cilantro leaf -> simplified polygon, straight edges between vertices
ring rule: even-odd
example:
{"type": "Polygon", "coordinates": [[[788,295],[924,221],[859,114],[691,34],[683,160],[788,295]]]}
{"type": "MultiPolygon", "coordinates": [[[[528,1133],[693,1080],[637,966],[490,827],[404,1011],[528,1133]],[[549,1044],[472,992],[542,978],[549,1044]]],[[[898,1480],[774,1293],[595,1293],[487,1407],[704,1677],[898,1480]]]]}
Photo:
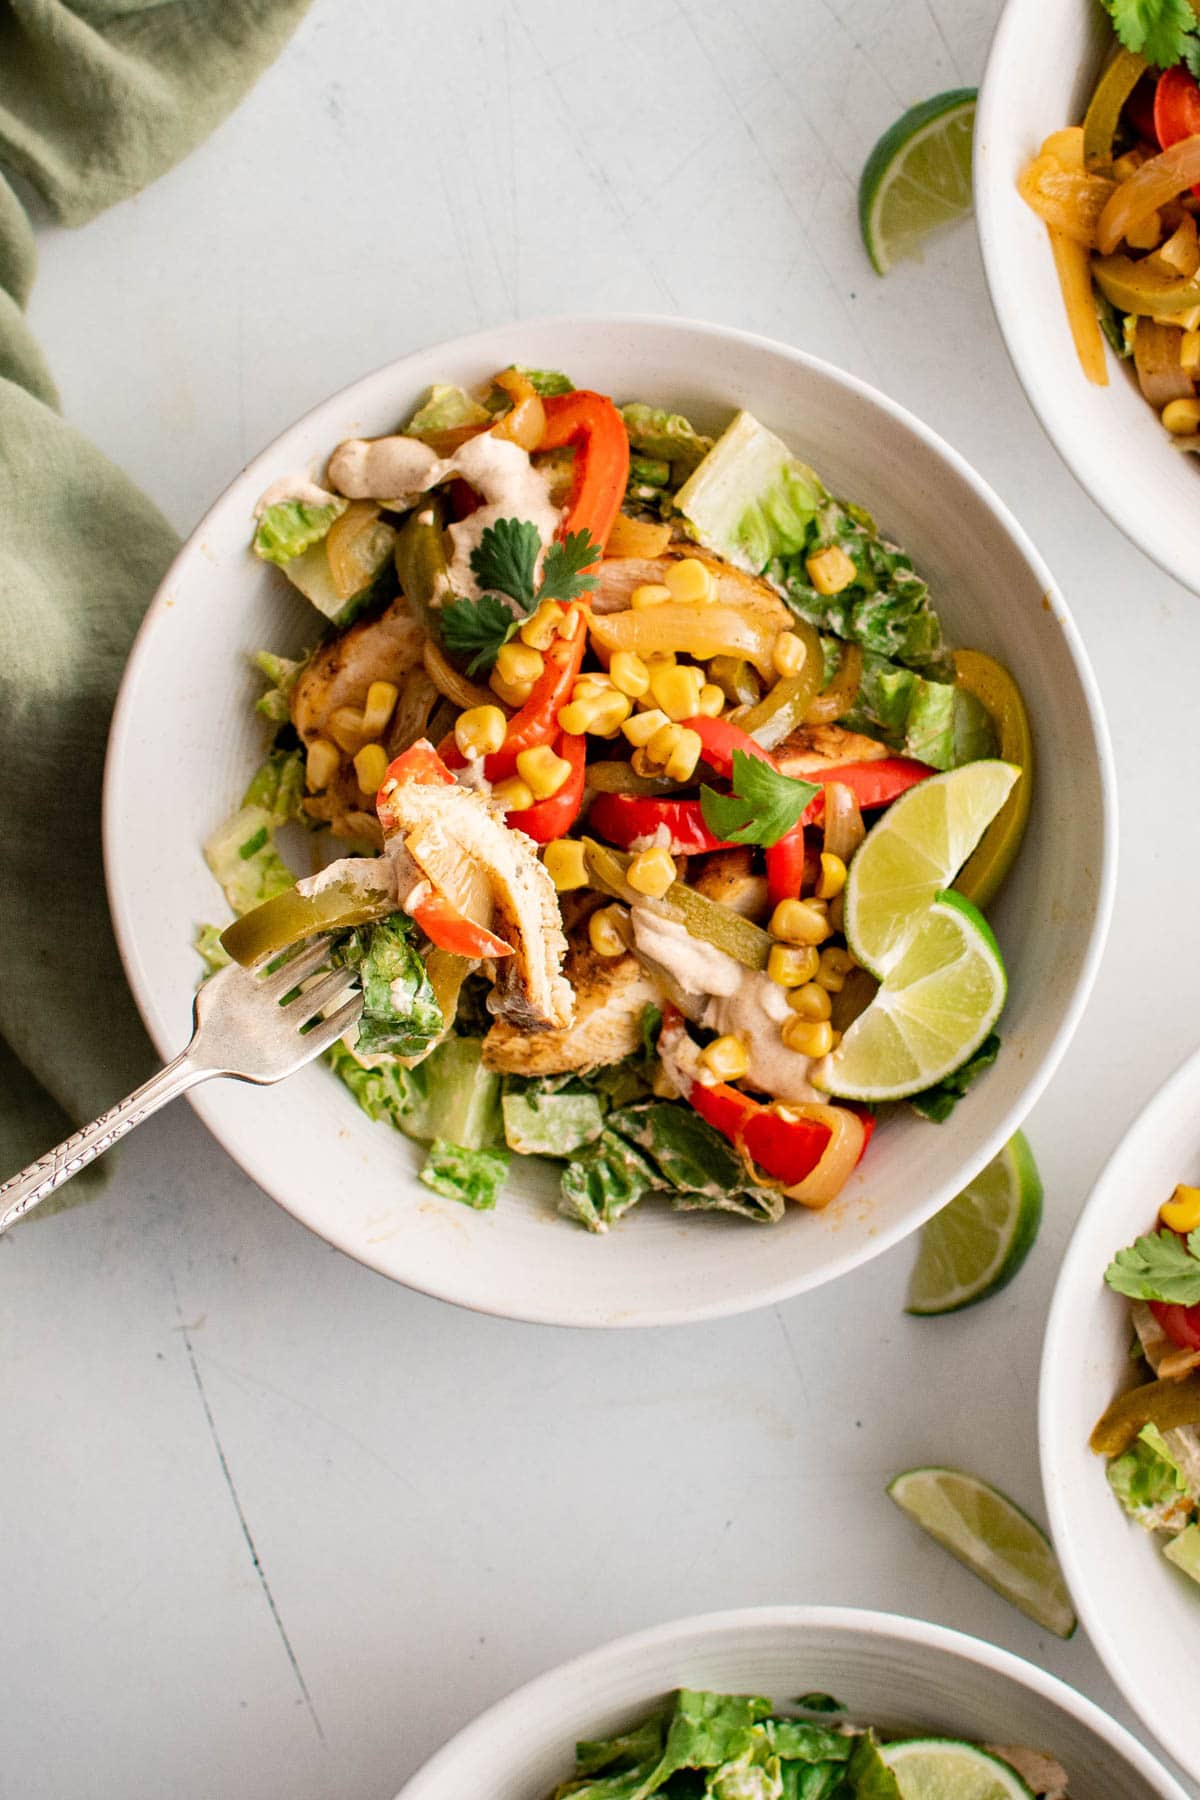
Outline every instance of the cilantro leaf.
{"type": "Polygon", "coordinates": [[[701,788],[701,805],[704,821],[713,834],[731,843],[771,847],[797,824],[813,798],[822,790],[818,785],[784,776],[766,762],[737,749],[732,756],[732,793],[725,796],[706,786],[701,788]]]}
{"type": "Polygon", "coordinates": [[[597,587],[597,576],[581,573],[592,564],[598,562],[602,554],[601,547],[590,539],[590,533],[586,531],[570,533],[564,541],[552,543],[546,551],[542,581],[537,597],[539,602],[549,600],[569,602],[597,587]]]}
{"type": "Polygon", "coordinates": [[[1184,62],[1189,71],[1195,79],[1200,80],[1200,37],[1194,29],[1184,37],[1181,49],[1181,54],[1184,62]]]}
{"type": "Polygon", "coordinates": [[[1184,40],[1193,30],[1196,20],[1188,0],[1104,0],[1118,38],[1125,48],[1145,56],[1148,62],[1164,70],[1173,67],[1184,53],[1184,40]]]}
{"type": "Polygon", "coordinates": [[[540,535],[535,523],[513,519],[500,519],[483,531],[479,544],[471,554],[470,564],[481,590],[507,595],[526,613],[531,610],[535,596],[534,581],[537,562],[542,547],[540,535]]]}
{"type": "Polygon", "coordinates": [[[494,594],[485,594],[479,601],[455,600],[444,606],[438,614],[442,640],[447,651],[460,658],[471,657],[466,671],[469,677],[493,665],[501,647],[511,639],[521,622],[494,594]]]}
{"type": "Polygon", "coordinates": [[[1185,1245],[1172,1231],[1162,1229],[1157,1234],[1140,1236],[1133,1246],[1120,1250],[1105,1273],[1105,1282],[1117,1292],[1134,1299],[1153,1300],[1188,1306],[1200,1304],[1200,1227],[1190,1234],[1185,1245]]]}

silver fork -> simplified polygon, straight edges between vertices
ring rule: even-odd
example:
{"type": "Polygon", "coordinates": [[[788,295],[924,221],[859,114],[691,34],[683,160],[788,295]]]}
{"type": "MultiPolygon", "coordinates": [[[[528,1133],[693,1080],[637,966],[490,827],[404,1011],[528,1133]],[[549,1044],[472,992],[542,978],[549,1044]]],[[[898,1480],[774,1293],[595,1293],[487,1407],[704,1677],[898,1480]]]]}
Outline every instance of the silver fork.
{"type": "Polygon", "coordinates": [[[292,990],[317,973],[328,958],[330,939],[325,936],[312,940],[282,965],[260,974],[231,963],[210,978],[195,995],[193,1037],[182,1052],[131,1095],[0,1187],[0,1234],[154,1112],[198,1083],[222,1075],[259,1084],[271,1084],[292,1074],[333,1044],[358,1019],[363,1004],[355,969],[339,967],[294,996],[292,990]]]}

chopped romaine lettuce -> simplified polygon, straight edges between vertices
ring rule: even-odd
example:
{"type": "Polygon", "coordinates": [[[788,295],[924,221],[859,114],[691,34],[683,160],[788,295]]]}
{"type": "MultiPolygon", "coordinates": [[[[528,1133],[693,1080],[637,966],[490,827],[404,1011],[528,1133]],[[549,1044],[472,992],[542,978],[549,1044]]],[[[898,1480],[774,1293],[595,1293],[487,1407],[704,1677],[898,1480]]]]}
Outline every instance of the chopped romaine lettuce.
{"type": "Polygon", "coordinates": [[[378,921],[349,930],[335,948],[333,962],[358,969],[364,1001],[355,1047],[364,1056],[387,1054],[408,1058],[421,1057],[443,1033],[446,1024],[437,998],[415,945],[416,927],[408,915],[398,912],[378,921]]]}
{"type": "Polygon", "coordinates": [[[304,792],[304,760],[299,750],[288,751],[272,750],[253,777],[243,796],[243,806],[258,806],[269,812],[273,828],[301,818],[301,802],[304,792]]]}
{"type": "Polygon", "coordinates": [[[1200,1524],[1192,1523],[1170,1540],[1164,1547],[1164,1553],[1167,1559],[1196,1582],[1200,1583],[1200,1524]]]}
{"type": "Polygon", "coordinates": [[[426,399],[403,428],[403,434],[417,436],[475,425],[488,426],[491,422],[491,415],[483,405],[474,399],[461,387],[453,384],[433,385],[426,399]]]}
{"type": "Polygon", "coordinates": [[[364,609],[391,590],[396,580],[393,558],[398,531],[380,518],[365,519],[351,544],[341,546],[339,566],[344,570],[355,564],[358,577],[351,592],[335,584],[323,540],[286,564],[283,571],[318,611],[340,628],[345,627],[364,609]]]}
{"type": "Polygon", "coordinates": [[[253,550],[261,558],[283,567],[321,542],[334,522],[347,508],[348,501],[332,494],[326,503],[314,504],[299,500],[280,501],[266,508],[258,521],[253,542],[253,550]]]}
{"type": "Polygon", "coordinates": [[[509,1148],[521,1154],[539,1154],[562,1158],[569,1156],[598,1137],[603,1129],[605,1107],[599,1094],[585,1090],[548,1093],[530,1090],[505,1094],[502,1103],[505,1136],[509,1148]]]}
{"type": "Polygon", "coordinates": [[[576,1775],[587,1775],[604,1770],[641,1764],[657,1765],[662,1753],[667,1714],[663,1711],[656,1711],[625,1731],[608,1740],[581,1740],[576,1745],[576,1775]]]}
{"type": "Polygon", "coordinates": [[[470,1150],[504,1143],[501,1104],[502,1077],[482,1063],[482,1038],[451,1036],[438,1046],[427,1061],[429,1072],[427,1127],[419,1134],[429,1138],[441,1138],[470,1150]]]}
{"type": "Polygon", "coordinates": [[[661,1183],[656,1168],[617,1131],[605,1129],[598,1138],[569,1162],[562,1175],[559,1209],[564,1216],[575,1219],[593,1232],[601,1233],[661,1183]]]}
{"type": "Polygon", "coordinates": [[[306,663],[306,658],[294,660],[279,656],[269,651],[259,651],[252,658],[255,668],[264,675],[270,685],[256,703],[256,710],[274,724],[279,725],[290,721],[290,693],[306,663]]]}
{"type": "Polygon", "coordinates": [[[667,481],[651,481],[644,475],[641,479],[649,486],[679,486],[704,459],[713,447],[713,440],[697,432],[684,416],[640,402],[632,402],[620,408],[632,450],[630,479],[633,480],[633,464],[641,459],[668,465],[667,481]]]}
{"type": "Polygon", "coordinates": [[[920,1115],[936,1123],[943,1123],[950,1115],[959,1101],[978,1077],[995,1063],[1001,1047],[1001,1037],[993,1031],[968,1061],[935,1086],[911,1096],[908,1102],[920,1115]]]}
{"type": "Polygon", "coordinates": [[[845,1781],[855,1800],[901,1800],[901,1790],[896,1777],[881,1756],[873,1732],[867,1731],[857,1738],[854,1749],[844,1772],[845,1781]]]}
{"type": "Polygon", "coordinates": [[[197,928],[193,941],[193,946],[205,965],[205,978],[215,973],[232,960],[220,942],[222,928],[212,924],[204,924],[197,928]]]}
{"type": "Polygon", "coordinates": [[[738,413],[677,494],[675,504],[697,542],[740,567],[758,575],[780,559],[795,557],[808,544],[817,507],[827,496],[816,474],[796,458],[786,444],[745,411],[738,413]]]}
{"type": "Polygon", "coordinates": [[[845,727],[880,739],[893,749],[943,771],[997,753],[990,716],[976,698],[952,681],[931,680],[886,657],[864,651],[859,690],[851,707],[840,721],[845,727]]]}
{"type": "Polygon", "coordinates": [[[630,460],[628,482],[628,490],[635,495],[639,490],[648,488],[654,490],[665,489],[671,484],[672,468],[670,461],[635,455],[630,460]]]}
{"type": "Polygon", "coordinates": [[[299,752],[272,752],[252,779],[240,809],[204,842],[205,861],[224,891],[229,907],[239,916],[294,885],[295,877],[274,847],[275,828],[295,817],[303,787],[303,770],[299,752]]]}
{"type": "Polygon", "coordinates": [[[516,372],[527,378],[537,394],[545,398],[561,396],[575,391],[573,382],[564,373],[557,371],[537,369],[515,364],[516,372]]]}
{"type": "Polygon", "coordinates": [[[1149,1531],[1178,1529],[1187,1522],[1192,1505],[1185,1481],[1159,1429],[1152,1422],[1141,1429],[1131,1447],[1106,1465],[1109,1484],[1126,1513],[1149,1531]]]}
{"type": "Polygon", "coordinates": [[[509,1153],[506,1149],[466,1149],[439,1138],[434,1140],[419,1176],[423,1183],[439,1194],[459,1201],[477,1210],[489,1210],[494,1208],[508,1171],[509,1153]]]}
{"type": "MultiPolygon", "coordinates": [[[[771,1719],[765,1727],[774,1751],[781,1759],[799,1761],[804,1763],[843,1762],[849,1760],[853,1747],[853,1740],[842,1733],[831,1728],[793,1719],[771,1719]]],[[[836,1704],[830,1710],[841,1710],[836,1704]]]]}
{"type": "Polygon", "coordinates": [[[394,1058],[380,1058],[371,1065],[364,1064],[343,1043],[337,1042],[326,1054],[327,1062],[350,1089],[363,1111],[373,1120],[389,1124],[408,1135],[419,1137],[427,1114],[427,1086],[429,1065],[436,1055],[436,1051],[418,1067],[410,1070],[394,1058]]]}

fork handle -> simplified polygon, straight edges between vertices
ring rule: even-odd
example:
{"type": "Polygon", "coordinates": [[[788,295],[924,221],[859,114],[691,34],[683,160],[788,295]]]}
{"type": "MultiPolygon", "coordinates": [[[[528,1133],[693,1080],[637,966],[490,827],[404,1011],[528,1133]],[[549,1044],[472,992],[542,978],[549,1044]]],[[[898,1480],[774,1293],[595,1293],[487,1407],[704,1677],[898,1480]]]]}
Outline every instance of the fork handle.
{"type": "Polygon", "coordinates": [[[0,1234],[152,1114],[196,1083],[217,1071],[194,1063],[188,1047],[156,1074],[117,1105],[0,1186],[0,1234]]]}

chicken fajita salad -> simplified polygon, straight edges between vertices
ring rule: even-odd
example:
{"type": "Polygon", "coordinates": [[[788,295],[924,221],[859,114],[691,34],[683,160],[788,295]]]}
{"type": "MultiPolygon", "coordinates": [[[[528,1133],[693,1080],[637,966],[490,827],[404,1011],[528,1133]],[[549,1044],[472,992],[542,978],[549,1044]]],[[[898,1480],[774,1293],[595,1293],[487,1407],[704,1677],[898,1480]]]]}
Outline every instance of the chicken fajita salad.
{"type": "Polygon", "coordinates": [[[512,1154],[556,1159],[564,1214],[600,1232],[645,1197],[774,1222],[791,1199],[817,1209],[836,1197],[867,1148],[879,1107],[902,1101],[940,1123],[997,1055],[1006,984],[1001,953],[983,914],[1017,853],[1031,798],[1029,723],[1013,676],[981,650],[947,648],[926,582],[862,508],[834,497],[780,437],[742,410],[712,439],[682,416],[639,402],[622,406],[555,373],[508,367],[475,393],[439,386],[395,435],[337,444],[323,472],[284,474],[261,496],[252,546],[312,603],[314,649],[299,659],[257,654],[273,741],[239,808],[204,847],[237,921],[198,934],[208,964],[278,958],[316,932],[334,932],[332,958],[360,971],[362,1023],[328,1058],[368,1114],[427,1144],[425,1184],[478,1208],[494,1205],[512,1154]],[[276,834],[305,826],[313,871],[297,881],[276,834]]]}

